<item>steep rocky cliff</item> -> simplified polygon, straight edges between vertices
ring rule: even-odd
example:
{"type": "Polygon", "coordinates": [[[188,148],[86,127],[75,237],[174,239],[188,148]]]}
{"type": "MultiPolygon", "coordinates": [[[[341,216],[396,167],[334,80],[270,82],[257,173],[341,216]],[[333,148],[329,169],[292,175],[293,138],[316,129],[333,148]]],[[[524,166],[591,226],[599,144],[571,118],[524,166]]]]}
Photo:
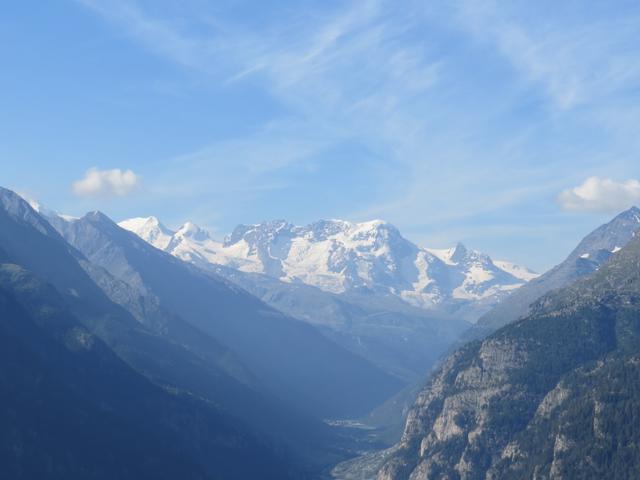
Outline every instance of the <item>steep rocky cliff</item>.
{"type": "Polygon", "coordinates": [[[378,480],[418,479],[591,478],[635,478],[640,465],[635,445],[640,438],[640,399],[637,394],[640,387],[640,374],[637,368],[640,349],[640,238],[635,238],[592,275],[563,290],[547,295],[535,303],[529,316],[498,331],[484,340],[472,342],[449,356],[421,393],[408,417],[404,433],[396,453],[379,472],[378,480]]]}

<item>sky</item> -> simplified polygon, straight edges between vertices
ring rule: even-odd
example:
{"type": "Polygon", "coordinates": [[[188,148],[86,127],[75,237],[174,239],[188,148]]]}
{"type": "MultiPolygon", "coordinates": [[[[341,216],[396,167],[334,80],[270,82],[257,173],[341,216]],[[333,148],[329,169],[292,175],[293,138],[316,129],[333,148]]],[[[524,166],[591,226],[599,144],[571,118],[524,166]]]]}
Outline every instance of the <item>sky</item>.
{"type": "Polygon", "coordinates": [[[26,0],[5,5],[0,20],[0,184],[61,212],[77,216],[97,208],[116,220],[153,214],[172,228],[190,219],[221,237],[236,225],[281,218],[300,225],[329,217],[360,221],[380,218],[395,224],[406,237],[425,247],[442,248],[461,241],[469,247],[543,271],[562,260],[584,235],[620,211],[640,202],[640,3],[633,1],[528,1],[240,0],[26,0]]]}

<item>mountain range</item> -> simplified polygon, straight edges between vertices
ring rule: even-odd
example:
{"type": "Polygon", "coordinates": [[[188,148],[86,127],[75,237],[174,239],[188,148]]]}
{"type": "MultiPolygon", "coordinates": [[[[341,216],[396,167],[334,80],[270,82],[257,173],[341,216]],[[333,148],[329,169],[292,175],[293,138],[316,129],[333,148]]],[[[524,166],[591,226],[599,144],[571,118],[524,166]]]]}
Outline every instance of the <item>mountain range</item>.
{"type": "Polygon", "coordinates": [[[450,249],[432,249],[422,248],[404,238],[395,226],[380,220],[358,223],[339,220],[322,220],[303,227],[279,220],[252,225],[239,225],[221,242],[214,240],[208,232],[190,222],[175,231],[170,230],[155,217],[124,220],[119,225],[135,233],[156,247],[200,266],[210,264],[226,266],[242,272],[259,273],[289,283],[310,285],[333,294],[356,293],[368,293],[378,295],[393,295],[416,307],[445,311],[469,321],[475,321],[481,312],[487,311],[510,292],[538,275],[526,268],[503,261],[493,261],[488,255],[468,249],[461,243],[450,249]]]}
{"type": "MultiPolygon", "coordinates": [[[[425,372],[425,379],[405,389],[373,411],[365,421],[376,425],[390,418],[407,417],[401,442],[387,450],[374,452],[340,464],[334,470],[334,477],[340,479],[373,478],[387,461],[380,478],[486,478],[503,478],[490,472],[461,472],[456,468],[445,473],[436,467],[426,475],[423,467],[417,468],[418,464],[429,455],[436,460],[441,454],[407,452],[407,442],[417,424],[411,418],[425,406],[425,398],[429,398],[430,408],[441,408],[438,422],[425,426],[423,432],[436,429],[445,416],[456,416],[455,411],[447,408],[447,404],[461,401],[468,405],[477,403],[479,410],[472,415],[481,416],[483,407],[482,387],[491,377],[476,379],[477,390],[468,387],[462,400],[441,395],[443,389],[451,387],[454,382],[463,382],[461,370],[451,370],[448,366],[455,365],[458,358],[471,345],[492,334],[502,326],[511,324],[531,313],[539,297],[563,287],[567,288],[579,280],[593,275],[617,258],[618,253],[635,238],[640,225],[640,210],[634,207],[617,216],[585,237],[564,262],[514,292],[462,335],[456,343],[459,347],[439,362],[439,367],[431,372],[425,372]],[[499,319],[491,324],[490,319],[499,319]],[[447,372],[446,379],[440,376],[447,372]]],[[[548,478],[538,472],[531,478],[548,478]]],[[[488,435],[496,435],[495,429],[489,428],[488,435]]],[[[506,391],[507,386],[501,385],[499,392],[506,391]]],[[[503,362],[504,357],[498,356],[497,363],[503,362]]],[[[538,366],[536,361],[531,367],[534,371],[538,366]]],[[[551,342],[550,338],[538,341],[551,342]]],[[[633,384],[637,379],[627,379],[633,384]]],[[[540,336],[547,334],[544,328],[540,336]]],[[[565,339],[569,343],[577,339],[565,339]]],[[[565,341],[561,334],[559,342],[565,341]]],[[[439,452],[440,444],[434,451],[439,452]]],[[[593,478],[603,478],[604,474],[593,478]]],[[[515,474],[514,478],[524,478],[515,474]]],[[[612,446],[607,452],[614,451],[612,446]]]]}
{"type": "Polygon", "coordinates": [[[295,226],[283,221],[266,222],[255,225],[240,225],[221,242],[214,240],[209,232],[189,222],[174,231],[166,227],[155,216],[121,221],[120,226],[135,233],[152,245],[200,268],[225,278],[277,309],[312,325],[341,346],[369,360],[388,373],[410,383],[417,381],[477,317],[536,275],[528,269],[505,262],[494,261],[487,255],[466,249],[462,244],[447,250],[424,249],[405,239],[394,226],[382,221],[354,223],[339,220],[319,221],[305,227],[295,226]]]}
{"type": "MultiPolygon", "coordinates": [[[[185,422],[183,450],[198,453],[187,457],[205,478],[218,478],[216,473],[229,468],[239,458],[256,457],[257,462],[240,463],[234,471],[238,478],[250,478],[264,466],[268,478],[304,477],[345,455],[339,433],[320,419],[362,414],[398,389],[403,383],[327,339],[312,327],[277,312],[243,290],[160,251],[120,227],[97,211],[78,219],[44,218],[19,196],[9,190],[0,190],[0,250],[6,268],[19,268],[51,288],[61,304],[82,327],[134,373],[140,382],[151,384],[174,399],[175,410],[167,411],[185,422]],[[197,433],[236,450],[226,453],[214,443],[197,445],[197,433]],[[207,416],[221,427],[219,434],[206,433],[207,416]],[[203,419],[202,430],[197,430],[197,422],[179,412],[182,408],[203,419]],[[229,460],[215,466],[217,451],[229,460]],[[223,424],[234,428],[226,437],[223,424]],[[56,224],[68,241],[51,225],[56,224]]],[[[54,464],[62,478],[83,478],[79,473],[54,464]]],[[[7,449],[37,447],[25,439],[7,449]]],[[[151,473],[130,472],[120,478],[144,478],[151,473]]],[[[53,435],[46,422],[34,435],[53,435]]],[[[45,403],[32,413],[48,415],[45,403]]],[[[113,408],[114,415],[120,419],[125,414],[113,408]]],[[[30,459],[13,459],[18,465],[30,459]]],[[[55,358],[46,360],[56,369],[55,358]]],[[[179,431],[179,422],[168,427],[179,431]]],[[[61,443],[61,447],[76,448],[70,444],[61,443]]],[[[40,298],[25,303],[30,307],[40,298]]],[[[114,385],[114,393],[122,387],[114,385]]],[[[73,411],[73,401],[67,407],[73,411]]]]}
{"type": "Polygon", "coordinates": [[[153,295],[165,309],[183,317],[189,324],[223,343],[238,355],[272,394],[287,399],[324,418],[341,417],[363,413],[394,391],[400,382],[378,370],[372,365],[329,341],[310,326],[284,315],[224,279],[208,274],[153,247],[135,235],[121,228],[106,216],[98,212],[92,212],[79,219],[59,224],[60,232],[67,241],[85,255],[92,264],[101,267],[142,295],[153,295]],[[287,339],[289,345],[283,346],[283,339],[287,339]]]}
{"type": "Polygon", "coordinates": [[[542,275],[459,246],[446,250],[425,249],[405,240],[393,226],[379,220],[357,224],[331,219],[300,228],[281,221],[239,227],[221,243],[192,223],[172,232],[153,217],[116,223],[98,210],[77,218],[60,215],[0,188],[0,355],[6,367],[0,375],[0,457],[5,475],[15,479],[54,478],[320,479],[376,478],[380,480],[543,478],[636,478],[640,473],[636,444],[640,438],[640,235],[640,209],[629,209],[585,237],[565,261],[542,275]],[[394,426],[403,423],[403,434],[396,436],[394,426]],[[374,447],[379,450],[344,461],[374,447]]]}

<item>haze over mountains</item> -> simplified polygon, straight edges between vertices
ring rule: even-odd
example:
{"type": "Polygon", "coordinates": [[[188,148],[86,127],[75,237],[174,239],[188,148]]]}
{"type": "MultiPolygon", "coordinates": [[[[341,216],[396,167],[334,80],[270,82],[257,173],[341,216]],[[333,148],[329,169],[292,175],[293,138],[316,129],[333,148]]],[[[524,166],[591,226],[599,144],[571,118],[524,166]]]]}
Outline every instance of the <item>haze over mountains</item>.
{"type": "Polygon", "coordinates": [[[276,308],[317,327],[331,339],[347,349],[368,359],[386,371],[411,383],[421,378],[467,326],[466,321],[473,321],[512,291],[537,275],[527,269],[507,262],[495,262],[487,255],[466,249],[462,244],[447,250],[430,250],[419,247],[405,239],[394,226],[379,220],[361,223],[352,223],[340,220],[319,221],[305,227],[295,226],[284,221],[265,222],[257,225],[240,225],[221,242],[214,240],[208,232],[189,222],[173,232],[154,217],[124,220],[118,225],[135,233],[153,245],[199,267],[225,277],[276,308]]]}
{"type": "MultiPolygon", "coordinates": [[[[201,431],[215,442],[229,443],[237,453],[215,450],[215,444],[195,445],[195,433],[185,424],[185,450],[204,454],[211,448],[211,464],[190,454],[193,465],[203,470],[203,478],[218,478],[214,473],[232,469],[239,479],[261,471],[264,458],[267,477],[274,478],[305,475],[340,457],[341,438],[320,420],[325,417],[357,415],[392,394],[402,384],[361,358],[344,350],[305,324],[285,317],[231,284],[201,273],[193,267],[152,247],[96,211],[68,225],[68,238],[92,255],[93,261],[65,241],[49,223],[13,192],[1,190],[2,226],[0,241],[4,263],[27,269],[54,287],[54,292],[62,296],[62,305],[73,313],[90,334],[101,340],[145,381],[150,381],[162,390],[179,397],[172,415],[179,415],[183,396],[203,407],[188,407],[205,422],[208,414],[221,425],[217,434],[201,431]],[[228,460],[215,467],[215,452],[226,455],[228,460]],[[224,424],[232,426],[241,433],[224,434],[224,424]],[[239,354],[219,342],[219,337],[234,345],[239,354]],[[250,459],[255,454],[257,461],[241,464],[239,457],[250,459]],[[202,329],[217,330],[218,336],[210,336],[202,329]],[[111,271],[96,264],[101,258],[111,271]]],[[[147,478],[152,472],[133,470],[122,478],[147,478]]],[[[45,423],[36,435],[54,435],[45,423]]],[[[80,475],[77,471],[61,469],[66,476],[80,475]]]]}
{"type": "MultiPolygon", "coordinates": [[[[212,391],[229,388],[236,401],[251,397],[251,393],[238,386],[214,364],[168,337],[145,327],[125,310],[110,300],[87,273],[83,265],[87,260],[62,239],[59,234],[22,199],[12,192],[2,189],[0,193],[0,258],[2,262],[3,313],[1,317],[4,364],[13,368],[3,369],[3,414],[7,423],[2,438],[3,469],[14,478],[151,478],[174,478],[182,473],[193,478],[211,478],[224,471],[227,478],[248,478],[264,468],[269,478],[288,477],[295,465],[268,446],[254,427],[238,420],[214,394],[209,395],[210,401],[193,387],[196,382],[212,391]],[[243,464],[238,460],[255,455],[256,464],[243,464]]],[[[214,355],[220,347],[214,342],[208,349],[214,355]]],[[[201,341],[207,343],[206,337],[199,333],[201,341]]]]}
{"type": "Polygon", "coordinates": [[[442,1],[340,0],[65,0],[3,2],[0,25],[2,130],[0,148],[0,480],[640,480],[640,1],[582,2],[467,0],[442,1]]]}
{"type": "Polygon", "coordinates": [[[633,446],[640,440],[638,411],[640,336],[640,235],[640,209],[631,208],[589,234],[561,264],[541,276],[458,245],[450,250],[423,249],[404,239],[393,226],[379,221],[357,224],[332,220],[300,228],[280,221],[239,227],[221,243],[191,223],[173,232],[153,218],[124,221],[119,225],[98,211],[74,219],[28,203],[11,191],[0,188],[0,325],[3,361],[7,367],[0,376],[2,417],[7,427],[0,438],[0,458],[13,479],[52,478],[325,479],[334,464],[374,448],[375,452],[340,464],[331,475],[335,479],[378,478],[382,480],[449,478],[633,478],[640,465],[633,446]],[[393,446],[395,427],[404,422],[401,441],[393,446]],[[489,308],[475,325],[468,322],[489,308]]]}

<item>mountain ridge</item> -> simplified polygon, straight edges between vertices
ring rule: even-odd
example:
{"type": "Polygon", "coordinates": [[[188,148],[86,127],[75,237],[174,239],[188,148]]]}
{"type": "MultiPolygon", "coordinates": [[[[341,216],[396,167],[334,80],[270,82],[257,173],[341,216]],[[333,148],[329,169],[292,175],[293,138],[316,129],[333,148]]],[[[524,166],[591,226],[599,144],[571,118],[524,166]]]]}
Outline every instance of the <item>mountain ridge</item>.
{"type": "Polygon", "coordinates": [[[92,262],[135,288],[151,293],[159,299],[164,308],[181,316],[193,326],[231,348],[268,387],[272,394],[326,417],[358,414],[380,396],[390,395],[402,382],[327,339],[312,327],[279,312],[224,278],[203,271],[193,265],[154,247],[131,232],[122,228],[104,214],[92,212],[79,219],[64,223],[62,230],[63,236],[92,262]],[[367,399],[356,395],[356,385],[369,394],[367,399]],[[281,347],[281,338],[287,338],[290,342],[286,350],[281,347]],[[294,362],[293,350],[302,350],[294,362]],[[334,386],[343,381],[342,389],[334,386]],[[344,389],[354,393],[345,396],[344,389]],[[320,361],[318,354],[326,360],[320,361]]]}
{"type": "Polygon", "coordinates": [[[626,245],[635,235],[640,226],[640,208],[632,207],[616,215],[613,219],[597,228],[585,236],[564,261],[520,288],[481,317],[474,328],[469,331],[469,338],[480,337],[519,318],[527,313],[530,306],[537,298],[555,289],[564,287],[574,281],[595,271],[608,260],[613,253],[626,245]]]}
{"type": "Polygon", "coordinates": [[[209,233],[189,222],[175,231],[167,228],[155,217],[140,217],[119,222],[122,227],[134,232],[153,245],[178,257],[199,265],[214,264],[235,268],[246,273],[260,273],[285,282],[312,285],[330,293],[368,292],[394,295],[412,305],[428,309],[442,308],[472,321],[489,309],[512,290],[518,288],[536,275],[528,269],[506,262],[494,261],[487,255],[468,249],[461,244],[447,251],[419,247],[404,238],[396,227],[382,220],[354,223],[342,220],[321,220],[303,227],[279,220],[250,225],[239,225],[221,242],[215,241],[209,233]]]}
{"type": "MultiPolygon", "coordinates": [[[[174,478],[183,469],[195,478],[215,478],[215,469],[230,462],[241,452],[258,454],[263,447],[254,450],[252,437],[241,423],[183,391],[171,393],[123,360],[124,350],[115,351],[109,343],[113,339],[127,347],[127,336],[139,339],[135,354],[145,360],[144,344],[157,345],[152,335],[140,329],[136,322],[103,298],[77,265],[82,255],[59,240],[56,232],[44,225],[38,215],[5,190],[0,190],[0,225],[0,293],[3,364],[7,368],[0,377],[3,386],[3,425],[7,425],[1,440],[4,472],[15,478],[87,478],[88,471],[96,478],[174,478]],[[45,278],[24,268],[25,263],[39,271],[45,278]]],[[[273,479],[288,474],[282,465],[271,471],[276,453],[265,450],[263,459],[273,479]]],[[[163,362],[171,362],[173,353],[165,348],[163,362]]]]}
{"type": "Polygon", "coordinates": [[[550,292],[535,302],[528,316],[506,325],[484,339],[470,342],[446,358],[419,395],[408,417],[401,442],[395,447],[378,475],[379,480],[450,478],[515,478],[602,478],[616,472],[616,478],[633,478],[640,466],[633,447],[640,424],[640,417],[634,413],[638,407],[636,392],[640,386],[637,370],[640,353],[640,237],[634,235],[629,242],[589,275],[562,289],[550,292]]]}
{"type": "MultiPolygon", "coordinates": [[[[19,205],[19,216],[0,207],[0,254],[4,253],[5,261],[23,266],[54,286],[64,298],[72,312],[90,332],[102,340],[121,358],[138,372],[163,389],[176,392],[187,392],[191,396],[233,417],[239,423],[250,423],[253,432],[267,438],[289,457],[290,462],[297,469],[304,456],[304,469],[317,468],[339,453],[325,443],[334,436],[320,420],[262,390],[253,382],[254,376],[247,378],[244,371],[237,377],[237,368],[227,369],[228,349],[202,332],[196,332],[180,318],[160,305],[162,322],[169,321],[159,329],[141,322],[129,311],[130,305],[114,303],[101,288],[112,283],[113,279],[97,265],[90,264],[84,255],[65,241],[40,215],[18,199],[12,191],[0,190],[0,199],[9,197],[11,205],[19,205]],[[92,271],[104,280],[101,286],[95,283],[92,271]],[[41,230],[32,225],[41,225],[41,230]]],[[[86,219],[114,223],[105,216],[95,212],[88,215],[86,219]]],[[[170,255],[156,251],[173,262],[181,262],[170,255]]],[[[128,292],[136,292],[135,288],[127,285],[128,292]]],[[[127,235],[138,239],[127,231],[121,230],[127,235]]]]}

